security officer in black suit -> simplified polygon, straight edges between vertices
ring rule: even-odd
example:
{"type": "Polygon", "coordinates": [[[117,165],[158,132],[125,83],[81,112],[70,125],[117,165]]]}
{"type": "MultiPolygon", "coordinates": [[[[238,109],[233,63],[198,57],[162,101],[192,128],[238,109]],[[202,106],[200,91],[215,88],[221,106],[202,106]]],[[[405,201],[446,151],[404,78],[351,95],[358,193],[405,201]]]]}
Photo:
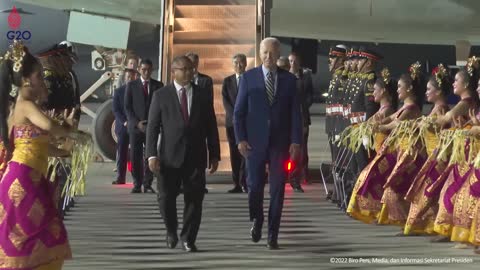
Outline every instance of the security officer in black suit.
{"type": "Polygon", "coordinates": [[[213,79],[209,76],[205,74],[203,74],[198,71],[199,63],[199,58],[198,54],[191,52],[190,52],[185,55],[192,61],[192,62],[194,66],[194,76],[192,82],[196,85],[203,89],[207,90],[209,93],[211,101],[213,102],[214,95],[213,92],[213,79]]]}
{"type": "Polygon", "coordinates": [[[153,95],[157,90],[163,87],[163,83],[151,78],[153,67],[152,61],[148,59],[143,59],[140,64],[139,68],[140,78],[136,80],[129,82],[126,87],[125,94],[125,110],[127,117],[127,125],[129,133],[132,167],[132,174],[134,182],[134,186],[131,193],[141,193],[141,187],[144,186],[144,193],[156,193],[152,187],[153,175],[148,168],[147,160],[144,156],[144,146],[146,138],[145,134],[146,130],[149,110],[153,95]]]}
{"type": "Polygon", "coordinates": [[[301,57],[295,52],[291,52],[288,57],[290,68],[290,72],[296,76],[297,92],[297,96],[301,106],[303,129],[303,142],[301,146],[301,158],[296,162],[298,163],[290,175],[290,183],[294,192],[305,192],[301,186],[301,181],[309,182],[308,165],[309,160],[308,153],[308,147],[309,127],[311,124],[310,108],[313,103],[313,88],[312,71],[309,69],[301,67],[301,57]]]}
{"type": "MultiPolygon", "coordinates": [[[[193,52],[190,52],[185,55],[186,56],[192,61],[194,69],[194,75],[192,81],[192,83],[199,87],[199,88],[203,89],[209,93],[209,99],[212,103],[213,105],[214,99],[213,79],[209,76],[198,71],[199,67],[199,55],[193,52]]],[[[204,192],[208,193],[208,189],[206,187],[204,192]]],[[[183,192],[183,189],[181,189],[181,192],[183,192]]]]}
{"type": "Polygon", "coordinates": [[[245,54],[235,54],[232,59],[233,68],[235,73],[225,78],[222,85],[222,98],[225,111],[225,121],[226,133],[229,144],[230,155],[230,159],[232,170],[232,179],[234,183],[234,188],[228,191],[230,193],[238,193],[247,192],[246,178],[245,161],[238,149],[235,139],[235,135],[233,125],[233,112],[238,92],[238,88],[241,77],[245,71],[247,66],[247,58],[245,54]]]}
{"type": "Polygon", "coordinates": [[[128,158],[129,139],[127,127],[127,116],[125,110],[125,96],[126,86],[129,82],[137,79],[137,71],[132,69],[125,69],[124,80],[125,84],[120,87],[114,91],[112,109],[115,119],[115,133],[117,138],[116,153],[116,167],[117,175],[116,179],[112,183],[113,185],[124,184],[126,183],[126,173],[128,158]]]}

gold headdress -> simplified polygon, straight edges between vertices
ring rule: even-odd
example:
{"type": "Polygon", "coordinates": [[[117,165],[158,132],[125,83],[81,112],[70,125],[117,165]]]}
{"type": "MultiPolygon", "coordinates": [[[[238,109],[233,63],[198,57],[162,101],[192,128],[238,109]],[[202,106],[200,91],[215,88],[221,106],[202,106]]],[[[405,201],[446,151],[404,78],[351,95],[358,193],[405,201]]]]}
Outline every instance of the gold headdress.
{"type": "Polygon", "coordinates": [[[442,87],[442,80],[446,77],[444,76],[448,76],[448,75],[447,71],[443,64],[440,63],[432,72],[435,77],[435,79],[437,83],[440,88],[442,87]]]}
{"type": "Polygon", "coordinates": [[[410,66],[409,71],[410,75],[413,80],[416,80],[420,72],[421,65],[420,62],[417,61],[410,66]]]}
{"type": "Polygon", "coordinates": [[[390,79],[390,72],[388,68],[386,66],[383,70],[382,68],[381,75],[386,86],[389,83],[390,79]]]}
{"type": "Polygon", "coordinates": [[[25,48],[22,42],[18,40],[14,40],[13,44],[10,45],[8,50],[3,57],[0,57],[0,61],[7,60],[11,60],[13,63],[13,71],[16,72],[20,72],[21,69],[24,56],[26,55],[25,48]]]}
{"type": "MultiPolygon", "coordinates": [[[[22,66],[23,60],[26,54],[25,47],[22,42],[18,40],[14,40],[13,44],[9,45],[9,50],[5,53],[3,57],[1,55],[0,58],[0,63],[5,60],[9,60],[13,62],[13,70],[16,74],[22,70],[22,66]]],[[[13,97],[16,97],[18,91],[18,87],[12,84],[12,89],[9,94],[13,97]]]]}
{"type": "Polygon", "coordinates": [[[471,78],[471,76],[473,76],[474,69],[478,68],[478,62],[480,59],[479,60],[476,56],[472,56],[472,57],[468,59],[467,66],[467,72],[471,78]]]}

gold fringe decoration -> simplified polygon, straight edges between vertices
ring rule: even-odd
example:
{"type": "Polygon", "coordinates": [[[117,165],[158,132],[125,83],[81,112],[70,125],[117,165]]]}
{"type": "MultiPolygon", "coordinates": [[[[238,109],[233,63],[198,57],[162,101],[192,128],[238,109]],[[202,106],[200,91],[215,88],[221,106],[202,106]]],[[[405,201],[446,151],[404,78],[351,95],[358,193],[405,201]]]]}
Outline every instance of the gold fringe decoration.
{"type": "MultiPolygon", "coordinates": [[[[66,181],[65,187],[70,186],[69,194],[72,198],[77,195],[85,195],[86,174],[88,170],[88,166],[93,158],[94,152],[94,143],[92,138],[90,134],[82,132],[75,132],[74,135],[74,145],[71,157],[71,172],[66,181]]],[[[66,188],[63,189],[62,194],[66,192],[66,188]]]]}

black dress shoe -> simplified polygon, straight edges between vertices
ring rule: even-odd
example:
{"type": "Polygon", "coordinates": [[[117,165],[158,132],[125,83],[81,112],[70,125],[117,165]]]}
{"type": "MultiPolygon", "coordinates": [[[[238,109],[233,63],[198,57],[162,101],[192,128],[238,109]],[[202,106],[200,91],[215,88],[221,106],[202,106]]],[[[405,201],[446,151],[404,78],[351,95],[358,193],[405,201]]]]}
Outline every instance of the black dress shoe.
{"type": "Polygon", "coordinates": [[[142,191],[140,187],[134,187],[131,191],[131,193],[142,193],[142,191]]]}
{"type": "Polygon", "coordinates": [[[156,193],[154,189],[151,187],[144,187],[144,193],[150,193],[148,192],[152,193],[156,193]]]}
{"type": "Polygon", "coordinates": [[[278,242],[276,241],[271,241],[269,240],[267,244],[267,248],[270,250],[278,250],[279,248],[278,242]]]}
{"type": "Polygon", "coordinates": [[[258,225],[256,221],[254,221],[250,231],[250,233],[252,241],[256,243],[260,241],[262,236],[261,229],[259,225],[258,225]]]}
{"type": "Polygon", "coordinates": [[[182,241],[182,249],[187,252],[197,252],[198,250],[195,244],[182,241]]]}
{"type": "Polygon", "coordinates": [[[241,187],[237,186],[238,187],[235,187],[232,189],[227,192],[229,193],[241,193],[243,192],[241,187]]]}
{"type": "Polygon", "coordinates": [[[298,186],[294,186],[293,188],[294,192],[300,193],[304,193],[304,192],[303,188],[299,185],[298,186]]]}
{"type": "Polygon", "coordinates": [[[168,248],[173,249],[177,246],[178,240],[178,236],[174,235],[167,234],[166,239],[166,243],[168,248]]]}
{"type": "Polygon", "coordinates": [[[209,191],[206,187],[204,191],[206,195],[208,192],[209,194],[209,191]]]}
{"type": "Polygon", "coordinates": [[[125,181],[122,181],[116,180],[112,182],[112,185],[121,185],[125,184],[125,181]]]}

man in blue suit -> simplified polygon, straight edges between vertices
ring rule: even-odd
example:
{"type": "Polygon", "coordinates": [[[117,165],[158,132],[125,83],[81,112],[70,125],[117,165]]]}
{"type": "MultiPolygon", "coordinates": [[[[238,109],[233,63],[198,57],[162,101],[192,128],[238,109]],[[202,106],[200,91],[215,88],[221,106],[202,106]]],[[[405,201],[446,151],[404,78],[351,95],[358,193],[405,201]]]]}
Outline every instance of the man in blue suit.
{"type": "Polygon", "coordinates": [[[127,117],[125,112],[124,105],[125,91],[127,83],[133,80],[136,80],[137,74],[136,70],[130,69],[125,69],[125,84],[114,91],[112,109],[114,114],[115,120],[115,133],[117,137],[117,146],[116,159],[117,175],[116,180],[111,183],[114,185],[125,184],[126,180],[126,170],[127,168],[128,156],[129,138],[127,128],[127,117]]]}
{"type": "Polygon", "coordinates": [[[246,158],[247,176],[247,184],[249,192],[249,206],[250,218],[253,223],[250,233],[253,242],[260,241],[262,234],[262,227],[264,218],[263,209],[266,164],[269,164],[270,204],[268,218],[268,241],[267,248],[272,249],[278,249],[278,235],[284,199],[285,183],[287,176],[286,166],[290,158],[293,162],[298,159],[300,152],[300,145],[302,141],[302,123],[300,103],[297,98],[296,79],[294,75],[277,67],[276,63],[280,55],[280,42],[274,38],[265,38],[260,45],[260,57],[263,64],[244,73],[239,84],[239,90],[234,110],[234,128],[239,151],[246,158]]]}

